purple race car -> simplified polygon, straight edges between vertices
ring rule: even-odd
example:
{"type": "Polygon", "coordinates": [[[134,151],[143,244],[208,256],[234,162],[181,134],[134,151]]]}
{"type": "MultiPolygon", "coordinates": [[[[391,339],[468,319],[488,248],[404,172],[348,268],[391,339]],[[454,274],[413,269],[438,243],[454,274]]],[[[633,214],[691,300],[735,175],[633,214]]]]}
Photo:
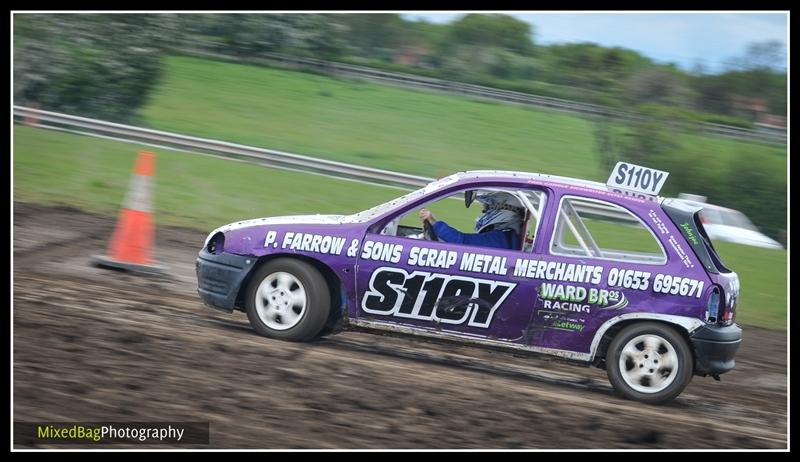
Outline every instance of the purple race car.
{"type": "Polygon", "coordinates": [[[619,162],[607,184],[541,174],[494,171],[473,171],[454,174],[389,202],[352,215],[318,215],[263,218],[229,224],[210,233],[197,260],[198,292],[207,305],[227,311],[243,310],[258,333],[275,338],[299,341],[310,340],[338,326],[351,325],[554,355],[606,369],[612,386],[625,397],[649,403],[664,403],[678,396],[695,375],[715,377],[732,369],[743,331],[733,322],[739,293],[739,277],[722,263],[697,216],[700,208],[656,196],[668,173],[619,162]],[[478,213],[477,234],[458,231],[474,222],[478,213]],[[482,210],[470,205],[480,201],[482,210]]]}

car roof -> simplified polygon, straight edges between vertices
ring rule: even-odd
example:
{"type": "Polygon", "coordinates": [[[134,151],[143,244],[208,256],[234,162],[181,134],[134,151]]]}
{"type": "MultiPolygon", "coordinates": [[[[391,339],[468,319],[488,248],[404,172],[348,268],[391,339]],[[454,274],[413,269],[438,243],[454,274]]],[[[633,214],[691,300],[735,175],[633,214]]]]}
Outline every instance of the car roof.
{"type": "Polygon", "coordinates": [[[452,175],[460,180],[478,178],[485,179],[488,177],[494,177],[498,179],[516,180],[520,179],[527,180],[534,180],[558,182],[566,184],[585,186],[604,190],[608,190],[607,185],[598,182],[573,178],[554,175],[533,173],[516,171],[494,170],[471,170],[469,171],[459,172],[452,175]]]}
{"type": "MultiPolygon", "coordinates": [[[[599,182],[555,175],[515,171],[495,170],[471,170],[453,174],[446,178],[453,178],[457,181],[473,179],[480,179],[484,180],[493,179],[510,181],[519,180],[530,180],[543,182],[558,183],[568,186],[577,186],[600,191],[619,194],[623,197],[628,197],[605,184],[599,182]]],[[[650,196],[655,198],[659,203],[662,199],[660,196],[650,196]]]]}
{"type": "Polygon", "coordinates": [[[472,170],[459,172],[431,181],[422,188],[411,192],[401,197],[354,214],[347,217],[347,222],[357,222],[370,220],[408,202],[425,195],[459,183],[462,184],[467,183],[471,180],[507,182],[511,183],[528,182],[545,186],[556,185],[566,187],[572,186],[596,191],[609,198],[646,202],[650,201],[662,204],[663,198],[658,196],[639,197],[640,195],[630,195],[618,191],[602,183],[554,175],[515,171],[495,170],[472,170]]]}

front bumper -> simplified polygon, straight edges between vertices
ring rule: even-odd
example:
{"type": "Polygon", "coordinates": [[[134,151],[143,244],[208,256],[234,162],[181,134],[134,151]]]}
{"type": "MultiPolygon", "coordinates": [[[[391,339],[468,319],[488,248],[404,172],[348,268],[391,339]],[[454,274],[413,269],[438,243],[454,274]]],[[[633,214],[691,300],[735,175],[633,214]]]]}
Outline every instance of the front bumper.
{"type": "Polygon", "coordinates": [[[198,282],[198,293],[205,303],[211,307],[231,312],[236,308],[237,297],[244,281],[255,265],[257,258],[249,256],[242,256],[223,252],[218,255],[209,253],[204,247],[199,254],[196,263],[196,270],[198,282]]]}
{"type": "Polygon", "coordinates": [[[741,343],[742,337],[742,330],[738,325],[734,324],[729,326],[706,325],[693,332],[690,337],[694,347],[696,359],[695,373],[699,375],[718,375],[732,370],[735,366],[735,361],[734,357],[741,343]]]}

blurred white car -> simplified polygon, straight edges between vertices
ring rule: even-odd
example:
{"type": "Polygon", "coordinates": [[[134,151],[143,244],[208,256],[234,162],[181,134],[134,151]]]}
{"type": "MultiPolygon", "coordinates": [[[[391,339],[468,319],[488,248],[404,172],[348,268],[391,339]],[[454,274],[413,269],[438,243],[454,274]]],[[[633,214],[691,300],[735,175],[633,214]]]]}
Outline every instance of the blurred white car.
{"type": "Polygon", "coordinates": [[[753,223],[742,213],[736,210],[706,203],[705,197],[689,194],[679,194],[679,199],[691,204],[703,207],[700,213],[700,218],[707,233],[712,240],[726,241],[739,244],[767,248],[783,249],[783,247],[779,242],[761,233],[753,223]]]}

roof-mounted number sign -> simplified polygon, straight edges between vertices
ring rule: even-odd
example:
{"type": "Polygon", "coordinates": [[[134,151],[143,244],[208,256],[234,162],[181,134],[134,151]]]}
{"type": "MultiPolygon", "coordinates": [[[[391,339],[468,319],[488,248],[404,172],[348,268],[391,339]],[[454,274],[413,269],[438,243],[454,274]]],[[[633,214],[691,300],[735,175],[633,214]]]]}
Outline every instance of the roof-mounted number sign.
{"type": "Polygon", "coordinates": [[[657,170],[624,162],[618,162],[612,172],[607,182],[608,186],[625,190],[634,191],[651,195],[657,195],[665,182],[669,173],[664,171],[657,170]]]}

